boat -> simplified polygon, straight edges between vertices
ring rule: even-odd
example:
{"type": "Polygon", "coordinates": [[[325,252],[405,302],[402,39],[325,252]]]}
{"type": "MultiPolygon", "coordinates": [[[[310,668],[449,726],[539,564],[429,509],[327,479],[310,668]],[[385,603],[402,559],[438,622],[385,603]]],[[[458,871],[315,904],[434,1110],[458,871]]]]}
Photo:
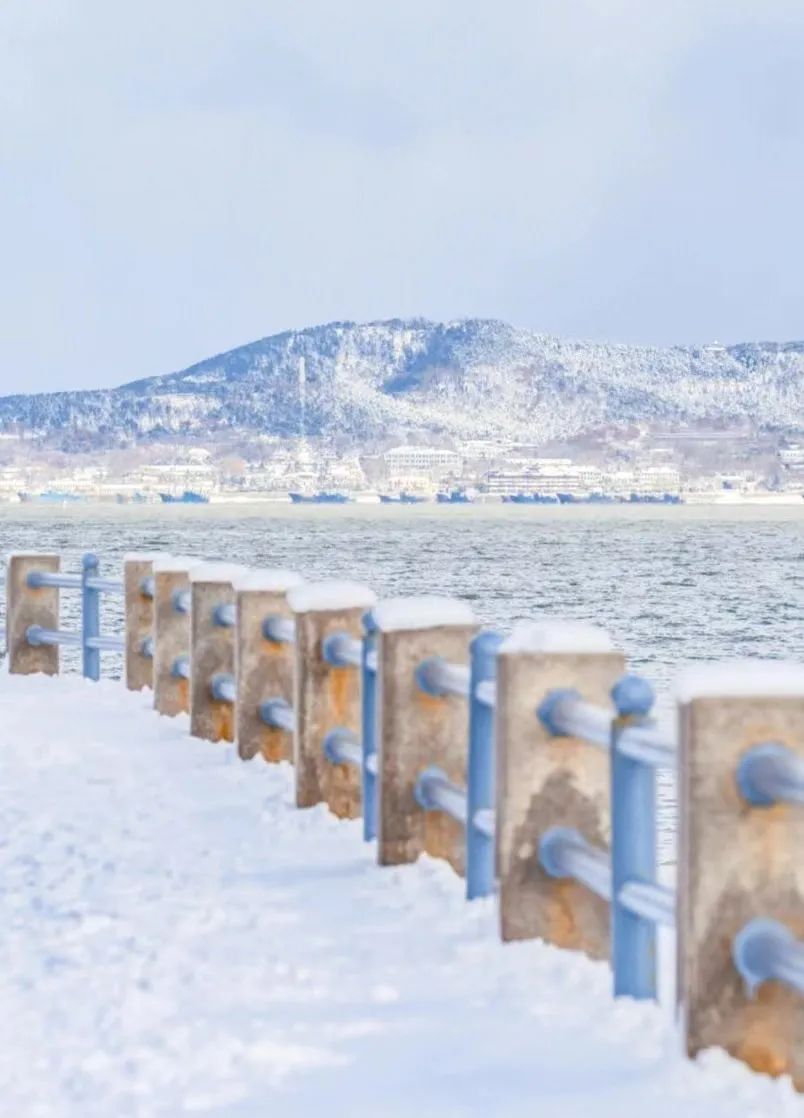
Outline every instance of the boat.
{"type": "Polygon", "coordinates": [[[684,503],[680,495],[667,493],[660,494],[656,493],[652,494],[640,494],[632,492],[627,503],[638,503],[656,505],[679,505],[684,503]]]}
{"type": "Polygon", "coordinates": [[[323,491],[311,494],[307,494],[299,492],[290,492],[289,496],[292,503],[297,504],[344,504],[352,502],[352,498],[346,494],[332,491],[323,491]]]}
{"type": "Polygon", "coordinates": [[[21,502],[30,503],[49,503],[62,504],[80,502],[87,500],[84,495],[64,491],[50,490],[46,490],[38,493],[19,492],[18,495],[21,502]]]}
{"type": "Polygon", "coordinates": [[[614,504],[619,503],[619,499],[614,495],[605,493],[601,491],[596,491],[589,494],[589,496],[585,499],[588,504],[614,504]]]}
{"type": "Polygon", "coordinates": [[[196,491],[188,490],[184,490],[180,495],[176,495],[163,492],[159,492],[161,502],[167,504],[208,504],[210,498],[196,491]]]}
{"type": "Polygon", "coordinates": [[[427,497],[403,491],[397,495],[387,494],[379,494],[379,499],[382,504],[416,504],[426,502],[427,497]]]}
{"type": "Polygon", "coordinates": [[[436,494],[436,501],[440,504],[465,504],[472,503],[474,498],[469,495],[465,489],[455,489],[448,491],[441,491],[436,494]]]}

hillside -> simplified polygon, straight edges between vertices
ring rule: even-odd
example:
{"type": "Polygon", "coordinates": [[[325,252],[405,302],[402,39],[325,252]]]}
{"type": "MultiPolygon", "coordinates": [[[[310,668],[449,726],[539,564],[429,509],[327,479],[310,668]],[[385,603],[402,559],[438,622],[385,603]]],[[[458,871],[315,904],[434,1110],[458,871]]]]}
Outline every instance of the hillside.
{"type": "Polygon", "coordinates": [[[230,430],[296,435],[344,436],[355,442],[384,435],[523,436],[538,442],[573,435],[601,425],[648,421],[683,424],[699,420],[749,420],[763,427],[794,429],[804,427],[804,342],[742,344],[729,347],[659,348],[572,341],[524,331],[496,321],[474,319],[443,324],[420,320],[330,324],[271,336],[205,360],[179,372],[131,382],[114,389],[0,397],[0,432],[21,425],[69,448],[76,440],[98,447],[178,435],[212,438],[230,430]]]}

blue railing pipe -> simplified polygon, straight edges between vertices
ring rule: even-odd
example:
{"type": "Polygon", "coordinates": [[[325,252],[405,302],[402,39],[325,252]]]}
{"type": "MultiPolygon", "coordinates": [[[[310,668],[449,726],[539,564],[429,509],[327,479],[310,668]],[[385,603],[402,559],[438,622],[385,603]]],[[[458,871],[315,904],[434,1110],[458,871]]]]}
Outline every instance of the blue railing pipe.
{"type": "Polygon", "coordinates": [[[376,837],[378,816],[377,793],[377,730],[376,726],[377,658],[376,640],[377,628],[372,611],[368,611],[363,617],[364,638],[362,644],[361,679],[361,717],[363,832],[364,841],[370,841],[376,837]]]}
{"type": "Polygon", "coordinates": [[[259,706],[259,715],[263,722],[270,727],[283,729],[288,732],[295,732],[295,713],[293,707],[284,700],[276,698],[263,701],[259,706]]]}
{"type": "Polygon", "coordinates": [[[630,731],[652,728],[651,712],[655,699],[653,689],[645,679],[631,674],[622,677],[612,688],[612,698],[618,715],[612,724],[611,785],[612,842],[611,847],[612,893],[611,919],[612,933],[612,956],[615,996],[625,995],[640,999],[657,999],[657,931],[655,922],[645,918],[623,903],[623,892],[630,885],[656,885],[656,834],[655,769],[622,752],[619,746],[621,737],[630,731]]]}
{"type": "Polygon", "coordinates": [[[361,743],[358,735],[353,731],[342,727],[338,727],[329,732],[325,738],[323,747],[325,756],[332,764],[348,764],[361,767],[363,761],[361,743]]]}
{"type": "Polygon", "coordinates": [[[786,746],[780,743],[767,742],[753,747],[744,754],[740,761],[737,772],[738,787],[744,799],[753,806],[767,807],[782,803],[803,805],[804,801],[804,758],[786,746]]]}
{"type": "Polygon", "coordinates": [[[469,822],[466,833],[466,877],[467,899],[490,895],[494,888],[494,873],[495,857],[493,831],[489,834],[477,824],[478,813],[493,811],[495,758],[494,747],[494,708],[481,699],[479,692],[484,684],[492,683],[496,676],[496,656],[503,639],[501,634],[491,631],[483,631],[473,638],[470,648],[470,713],[467,779],[467,815],[469,822]]]}
{"type": "Polygon", "coordinates": [[[468,697],[470,693],[470,668],[466,665],[452,663],[440,657],[432,657],[422,661],[415,670],[415,677],[419,688],[427,694],[437,697],[452,695],[468,697]]]}
{"type": "Polygon", "coordinates": [[[236,703],[237,693],[236,681],[233,674],[220,672],[214,675],[210,682],[210,694],[214,700],[232,704],[236,703]]]}
{"type": "Polygon", "coordinates": [[[92,585],[99,575],[99,560],[93,553],[86,553],[82,560],[82,664],[84,677],[97,681],[100,677],[100,649],[94,645],[94,640],[100,636],[100,592],[92,585]]]}
{"type": "Polygon", "coordinates": [[[121,580],[111,579],[100,577],[87,577],[84,581],[84,585],[93,590],[102,593],[123,594],[125,590],[124,584],[121,580]]]}
{"type": "Polygon", "coordinates": [[[140,649],[141,655],[149,659],[153,659],[155,643],[153,637],[145,637],[140,644],[140,649]]]}
{"type": "Polygon", "coordinates": [[[443,770],[436,766],[429,766],[420,774],[414,787],[414,797],[419,806],[426,811],[442,811],[463,824],[467,822],[467,799],[466,792],[451,781],[443,770]]]}
{"type": "Polygon", "coordinates": [[[796,938],[789,928],[774,920],[765,918],[756,918],[745,925],[734,939],[732,947],[733,962],[745,983],[748,994],[753,997],[758,987],[768,980],[777,980],[804,995],[804,943],[796,938]]]}
{"type": "Polygon", "coordinates": [[[57,572],[33,571],[28,574],[26,581],[28,586],[32,589],[48,588],[71,589],[80,589],[82,585],[82,576],[57,572]]]}
{"type": "Polygon", "coordinates": [[[91,636],[85,638],[84,645],[89,648],[99,652],[108,651],[124,652],[126,645],[125,638],[111,634],[101,634],[93,637],[91,636]]]}
{"type": "Polygon", "coordinates": [[[155,577],[152,575],[143,577],[140,583],[140,590],[143,596],[150,599],[154,599],[155,589],[155,577]]]}
{"type": "Polygon", "coordinates": [[[279,615],[270,615],[262,622],[262,632],[266,640],[276,643],[295,643],[295,621],[290,618],[283,617],[279,615]]]}
{"type": "Polygon", "coordinates": [[[339,667],[353,667],[360,668],[362,664],[362,642],[358,639],[345,632],[336,632],[325,637],[322,643],[322,653],[324,660],[332,666],[339,667]]]}
{"type": "Polygon", "coordinates": [[[34,624],[26,630],[26,641],[33,646],[59,646],[64,645],[81,646],[83,641],[82,634],[64,630],[51,630],[34,624]]]}
{"type": "Polygon", "coordinates": [[[617,893],[617,904],[625,908],[636,916],[655,924],[675,928],[676,920],[676,901],[674,892],[660,884],[629,881],[617,893]]]}
{"type": "Polygon", "coordinates": [[[575,689],[557,689],[548,693],[536,709],[537,716],[549,733],[555,736],[563,736],[575,738],[606,748],[610,747],[612,717],[609,711],[584,701],[575,689]]]}
{"type": "Polygon", "coordinates": [[[227,628],[235,628],[237,624],[237,611],[235,603],[223,603],[216,606],[214,611],[213,618],[215,624],[220,627],[227,628]]]}
{"type": "Polygon", "coordinates": [[[192,592],[188,589],[181,589],[173,592],[172,599],[173,608],[177,613],[188,614],[191,612],[192,604],[192,592]]]}
{"type": "Polygon", "coordinates": [[[179,678],[189,680],[191,672],[191,664],[189,655],[182,655],[177,657],[174,661],[171,669],[171,673],[175,678],[179,678]]]}
{"type": "Polygon", "coordinates": [[[547,874],[558,879],[573,879],[584,885],[597,895],[607,900],[611,900],[611,864],[607,854],[588,843],[578,831],[572,828],[552,827],[542,835],[539,845],[539,862],[547,874]]]}

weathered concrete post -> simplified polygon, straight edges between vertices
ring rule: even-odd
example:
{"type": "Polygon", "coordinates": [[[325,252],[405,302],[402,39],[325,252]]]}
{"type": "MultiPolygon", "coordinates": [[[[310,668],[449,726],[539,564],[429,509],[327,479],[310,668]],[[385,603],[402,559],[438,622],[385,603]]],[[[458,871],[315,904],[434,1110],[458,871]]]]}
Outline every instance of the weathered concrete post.
{"type": "Polygon", "coordinates": [[[774,1075],[789,1074],[799,1089],[804,1089],[804,998],[778,981],[762,982],[752,997],[732,962],[732,943],[746,923],[757,917],[775,919],[801,940],[804,936],[804,805],[770,800],[754,805],[745,798],[737,781],[742,760],[751,749],[769,743],[786,749],[792,757],[804,758],[804,666],[781,663],[754,663],[702,666],[685,674],[676,690],[680,705],[680,834],[678,897],[678,988],[689,1054],[714,1046],[721,1047],[759,1071],[774,1075]]]}
{"type": "Polygon", "coordinates": [[[37,571],[56,573],[60,571],[60,555],[13,554],[8,558],[7,587],[6,645],[9,661],[9,673],[24,674],[42,673],[55,676],[59,670],[59,646],[35,645],[28,644],[27,630],[34,625],[53,630],[59,629],[59,589],[54,587],[31,587],[28,582],[29,575],[37,571]]]}
{"type": "Polygon", "coordinates": [[[539,937],[560,947],[582,950],[594,958],[609,958],[609,903],[575,881],[550,877],[538,863],[539,838],[551,827],[574,828],[593,846],[607,848],[610,840],[609,763],[608,751],[568,737],[553,737],[537,717],[536,709],[548,693],[560,689],[577,690],[584,701],[610,709],[610,689],[624,670],[624,660],[601,629],[579,623],[520,623],[499,649],[497,664],[496,738],[497,744],[497,830],[501,931],[504,941],[539,937]]]}
{"type": "Polygon", "coordinates": [[[333,764],[324,756],[323,743],[328,732],[338,727],[361,733],[360,673],[352,667],[334,667],[324,658],[322,644],[329,634],[342,632],[356,638],[363,638],[362,619],[364,612],[375,604],[376,596],[367,586],[348,582],[321,582],[300,585],[290,590],[287,597],[296,622],[295,648],[294,706],[296,715],[294,758],[296,769],[296,802],[298,807],[309,807],[323,801],[340,818],[358,818],[361,807],[361,775],[358,768],[347,764],[333,764]]]}
{"type": "Polygon", "coordinates": [[[153,663],[154,707],[160,713],[172,716],[189,710],[190,603],[190,571],[200,560],[189,557],[164,556],[153,562],[154,589],[154,658],[153,663]]]}
{"type": "Polygon", "coordinates": [[[213,696],[212,683],[216,676],[235,677],[235,638],[236,616],[233,580],[245,572],[242,566],[215,562],[196,565],[190,573],[192,601],[191,624],[190,732],[193,736],[212,741],[234,741],[235,704],[213,696]]]}
{"type": "Polygon", "coordinates": [[[461,875],[465,872],[465,837],[463,825],[442,811],[423,811],[414,800],[414,788],[421,773],[430,766],[438,766],[455,785],[465,788],[467,780],[469,702],[466,696],[451,694],[429,695],[418,684],[415,672],[422,662],[436,657],[466,667],[467,684],[471,641],[477,630],[470,606],[450,598],[384,600],[372,612],[378,630],[377,709],[379,776],[378,861],[385,866],[413,862],[424,852],[446,859],[461,875]]]}
{"type": "Polygon", "coordinates": [[[153,687],[153,627],[154,605],[153,562],[161,555],[132,553],[124,556],[125,620],[125,675],[127,688],[135,691],[153,687]]]}
{"type": "Polygon", "coordinates": [[[287,599],[287,592],[304,580],[297,574],[286,569],[248,571],[236,580],[237,606],[236,662],[237,668],[236,738],[239,756],[246,761],[261,753],[265,761],[274,762],[293,759],[293,737],[283,729],[266,725],[259,713],[260,703],[267,699],[280,699],[293,706],[293,675],[295,655],[293,642],[271,639],[270,631],[266,631],[266,619],[273,617],[292,619],[292,614],[287,599]]]}

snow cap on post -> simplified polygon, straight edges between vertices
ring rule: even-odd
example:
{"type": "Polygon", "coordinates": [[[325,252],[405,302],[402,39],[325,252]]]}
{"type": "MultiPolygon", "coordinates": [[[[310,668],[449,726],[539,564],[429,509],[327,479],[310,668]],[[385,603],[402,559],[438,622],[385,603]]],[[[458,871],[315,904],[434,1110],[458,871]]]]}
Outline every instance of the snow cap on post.
{"type": "Polygon", "coordinates": [[[205,561],[196,564],[190,570],[190,579],[192,583],[228,583],[233,584],[236,579],[244,574],[247,569],[244,565],[219,561],[205,561]]]}
{"type": "Polygon", "coordinates": [[[376,594],[366,585],[350,581],[326,580],[326,581],[303,583],[290,589],[288,593],[288,602],[294,613],[323,612],[332,612],[359,608],[364,610],[373,607],[377,601],[376,594]]]}
{"type": "Polygon", "coordinates": [[[383,599],[375,606],[372,613],[374,623],[379,630],[386,632],[432,629],[450,625],[472,625],[475,620],[472,610],[469,604],[459,599],[440,596],[419,596],[383,599]]]}
{"type": "Polygon", "coordinates": [[[156,557],[153,561],[153,568],[154,574],[159,573],[187,573],[202,562],[198,557],[175,555],[167,555],[163,554],[156,557]]]}
{"type": "Polygon", "coordinates": [[[123,559],[123,563],[153,563],[166,557],[166,553],[162,551],[146,552],[147,551],[140,552],[132,551],[124,554],[123,559]]]}
{"type": "Polygon", "coordinates": [[[302,576],[296,572],[281,568],[262,568],[258,569],[246,569],[234,578],[235,591],[244,592],[283,593],[302,584],[304,580],[302,576]]]}
{"type": "Polygon", "coordinates": [[[545,618],[536,620],[521,620],[516,622],[511,633],[502,644],[500,651],[504,653],[562,653],[585,654],[614,652],[614,646],[610,636],[603,628],[583,621],[545,618]]]}
{"type": "Polygon", "coordinates": [[[776,696],[804,696],[804,664],[787,661],[725,661],[706,663],[688,667],[679,674],[676,685],[676,694],[678,701],[685,704],[699,698],[712,697],[776,696]]]}

